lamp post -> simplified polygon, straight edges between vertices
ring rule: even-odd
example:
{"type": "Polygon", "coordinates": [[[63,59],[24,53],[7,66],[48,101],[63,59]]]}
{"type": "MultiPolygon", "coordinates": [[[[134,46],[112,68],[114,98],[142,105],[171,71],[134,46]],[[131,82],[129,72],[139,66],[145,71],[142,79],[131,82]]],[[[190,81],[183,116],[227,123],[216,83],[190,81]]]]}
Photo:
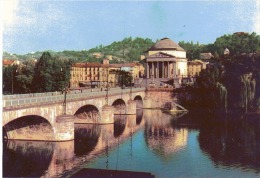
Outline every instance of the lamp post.
{"type": "Polygon", "coordinates": [[[133,70],[131,68],[130,73],[130,100],[132,100],[132,74],[133,70]]]}
{"type": "Polygon", "coordinates": [[[64,100],[63,104],[64,110],[64,115],[66,115],[66,99],[67,91],[67,87],[65,87],[64,92],[64,100]]]}
{"type": "Polygon", "coordinates": [[[106,103],[108,106],[108,79],[109,71],[107,66],[107,75],[106,88],[106,103]]]}
{"type": "Polygon", "coordinates": [[[14,74],[14,70],[12,70],[12,95],[13,93],[13,82],[14,74]]]}
{"type": "Polygon", "coordinates": [[[14,92],[14,72],[16,75],[17,69],[16,70],[12,69],[12,95],[14,92]]]}
{"type": "MultiPolygon", "coordinates": [[[[66,73],[64,70],[64,78],[65,84],[64,91],[64,95],[63,108],[64,111],[63,114],[66,115],[66,107],[67,95],[66,97],[68,89],[68,88],[66,84],[66,73]]],[[[63,70],[61,67],[61,72],[63,72],[63,70]]]]}

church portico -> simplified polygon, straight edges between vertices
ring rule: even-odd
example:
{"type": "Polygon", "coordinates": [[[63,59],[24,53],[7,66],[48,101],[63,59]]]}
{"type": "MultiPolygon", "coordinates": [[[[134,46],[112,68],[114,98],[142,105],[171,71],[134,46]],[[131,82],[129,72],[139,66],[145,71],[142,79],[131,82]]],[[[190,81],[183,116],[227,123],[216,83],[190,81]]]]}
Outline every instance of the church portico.
{"type": "MultiPolygon", "coordinates": [[[[150,79],[153,81],[157,80],[157,84],[161,82],[167,81],[167,79],[174,79],[174,81],[181,81],[183,77],[187,77],[187,64],[186,51],[182,48],[179,45],[168,38],[164,38],[159,41],[147,51],[147,54],[145,59],[146,67],[146,81],[150,79]]],[[[180,83],[175,83],[175,86],[179,86],[180,83]]]]}
{"type": "Polygon", "coordinates": [[[174,71],[174,66],[176,66],[176,60],[174,56],[167,54],[165,54],[160,52],[155,54],[154,54],[146,58],[146,72],[147,78],[153,78],[151,77],[158,78],[169,78],[174,76],[175,75],[174,71]]]}

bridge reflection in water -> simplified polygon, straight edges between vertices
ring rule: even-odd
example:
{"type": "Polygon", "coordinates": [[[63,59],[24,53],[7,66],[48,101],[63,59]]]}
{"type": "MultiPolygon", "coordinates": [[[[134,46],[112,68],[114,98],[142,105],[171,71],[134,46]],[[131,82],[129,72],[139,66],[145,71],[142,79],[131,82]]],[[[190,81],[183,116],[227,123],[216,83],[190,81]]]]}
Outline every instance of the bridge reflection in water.
{"type": "Polygon", "coordinates": [[[37,177],[41,176],[46,177],[60,176],[62,174],[66,174],[66,171],[76,171],[80,169],[83,164],[85,164],[95,158],[100,154],[107,153],[108,149],[113,149],[121,143],[126,140],[134,133],[144,126],[143,110],[137,110],[137,115],[115,115],[115,120],[114,124],[99,125],[93,124],[75,124],[75,141],[57,142],[25,141],[8,140],[4,142],[3,171],[3,176],[14,177],[20,176],[29,177],[37,177]]]}
{"type": "Polygon", "coordinates": [[[101,125],[85,124],[75,124],[75,140],[66,142],[44,142],[22,141],[10,141],[4,142],[3,157],[3,177],[40,177],[64,177],[72,175],[81,169],[86,167],[108,169],[115,169],[116,159],[117,154],[119,151],[120,167],[121,170],[143,171],[150,172],[157,177],[166,177],[170,175],[177,177],[192,175],[195,173],[199,177],[207,175],[217,175],[220,171],[224,175],[233,175],[228,172],[229,169],[237,168],[242,171],[235,170],[236,175],[242,176],[241,172],[245,171],[260,173],[260,148],[260,139],[259,135],[260,121],[242,119],[231,122],[227,121],[224,127],[215,125],[204,127],[196,130],[185,127],[175,126],[178,117],[164,113],[159,110],[144,110],[137,110],[137,115],[116,115],[114,124],[101,125]],[[206,170],[198,166],[200,161],[207,166],[206,170]],[[193,169],[186,170],[187,161],[193,169]],[[185,172],[180,172],[179,169],[185,170],[185,172]],[[201,169],[210,172],[202,172],[201,169]],[[226,167],[224,172],[222,167],[226,167]],[[179,165],[174,167],[171,165],[179,165]]]}
{"type": "Polygon", "coordinates": [[[8,140],[4,144],[3,176],[22,176],[37,177],[42,176],[44,177],[63,176],[72,172],[76,172],[82,168],[81,167],[97,157],[101,154],[108,154],[108,150],[115,149],[120,144],[128,139],[145,126],[145,135],[148,146],[156,151],[158,146],[163,145],[159,140],[169,134],[171,138],[168,143],[175,145],[176,149],[182,146],[185,146],[186,142],[187,133],[182,133],[183,142],[179,143],[181,141],[173,141],[179,136],[169,124],[173,116],[165,114],[162,115],[161,111],[155,110],[146,110],[138,109],[136,115],[115,115],[115,120],[114,124],[99,125],[95,124],[75,124],[75,141],[59,142],[22,141],[8,140]],[[157,138],[156,136],[157,130],[160,136],[161,130],[164,134],[162,138],[157,138]],[[162,120],[157,118],[163,117],[165,118],[162,120]]]}

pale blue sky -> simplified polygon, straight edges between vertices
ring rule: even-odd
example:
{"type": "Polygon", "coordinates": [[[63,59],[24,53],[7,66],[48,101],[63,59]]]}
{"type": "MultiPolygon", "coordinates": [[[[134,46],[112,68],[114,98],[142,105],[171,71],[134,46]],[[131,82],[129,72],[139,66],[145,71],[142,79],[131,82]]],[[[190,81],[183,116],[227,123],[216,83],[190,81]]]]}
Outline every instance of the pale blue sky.
{"type": "Polygon", "coordinates": [[[68,50],[80,50],[89,49],[101,44],[107,45],[115,41],[119,41],[126,37],[135,37],[150,38],[154,41],[166,37],[170,37],[174,42],[185,41],[198,41],[201,43],[213,43],[217,37],[239,31],[256,32],[260,35],[260,5],[259,0],[245,1],[150,1],[130,1],[126,2],[122,1],[67,1],[21,1],[4,0],[3,27],[3,50],[12,53],[23,54],[31,52],[49,50],[59,51],[68,50]]]}

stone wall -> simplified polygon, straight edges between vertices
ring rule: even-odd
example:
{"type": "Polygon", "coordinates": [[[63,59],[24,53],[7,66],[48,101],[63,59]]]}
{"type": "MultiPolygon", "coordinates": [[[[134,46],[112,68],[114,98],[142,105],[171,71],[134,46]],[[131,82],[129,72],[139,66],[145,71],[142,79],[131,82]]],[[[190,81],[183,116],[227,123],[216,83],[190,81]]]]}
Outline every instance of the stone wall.
{"type": "Polygon", "coordinates": [[[177,102],[177,98],[173,91],[175,90],[171,88],[148,88],[146,92],[146,95],[144,99],[144,108],[165,108],[165,106],[169,103],[174,102],[172,101],[177,102]]]}

